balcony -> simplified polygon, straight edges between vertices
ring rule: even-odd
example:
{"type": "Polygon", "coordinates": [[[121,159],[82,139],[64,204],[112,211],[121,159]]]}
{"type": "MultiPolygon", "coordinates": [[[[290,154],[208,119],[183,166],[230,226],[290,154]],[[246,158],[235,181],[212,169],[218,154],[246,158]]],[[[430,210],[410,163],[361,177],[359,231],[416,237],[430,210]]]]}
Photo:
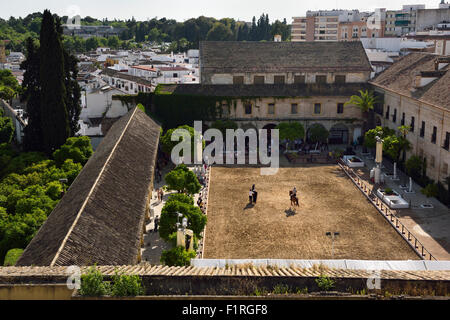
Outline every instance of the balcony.
{"type": "Polygon", "coordinates": [[[395,26],[407,26],[411,23],[410,22],[409,20],[398,20],[396,21],[395,22],[395,26]]]}

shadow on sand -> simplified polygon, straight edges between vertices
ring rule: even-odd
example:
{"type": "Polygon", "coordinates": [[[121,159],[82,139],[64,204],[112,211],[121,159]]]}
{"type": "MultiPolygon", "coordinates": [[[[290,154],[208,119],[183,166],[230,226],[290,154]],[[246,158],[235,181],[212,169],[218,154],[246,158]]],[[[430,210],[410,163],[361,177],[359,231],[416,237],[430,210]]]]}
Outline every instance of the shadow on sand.
{"type": "Polygon", "coordinates": [[[253,203],[249,203],[245,206],[247,207],[244,207],[244,210],[250,209],[254,207],[255,205],[253,203]]]}
{"type": "Polygon", "coordinates": [[[290,209],[286,209],[285,211],[286,215],[286,217],[292,216],[296,214],[296,209],[288,208],[290,209]]]}

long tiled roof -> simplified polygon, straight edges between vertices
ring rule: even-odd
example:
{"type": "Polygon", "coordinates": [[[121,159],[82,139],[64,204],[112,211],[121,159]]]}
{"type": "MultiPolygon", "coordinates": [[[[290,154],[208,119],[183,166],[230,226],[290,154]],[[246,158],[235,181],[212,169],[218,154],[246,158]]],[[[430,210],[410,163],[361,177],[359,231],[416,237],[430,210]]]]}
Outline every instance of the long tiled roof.
{"type": "Polygon", "coordinates": [[[215,73],[258,72],[345,72],[372,71],[371,66],[361,42],[357,41],[353,42],[239,42],[227,41],[221,42],[205,41],[200,43],[200,60],[202,72],[215,73]]]}
{"type": "MultiPolygon", "coordinates": [[[[137,265],[109,266],[99,266],[96,268],[106,276],[113,276],[115,272],[145,276],[175,277],[198,276],[212,278],[220,276],[235,277],[233,276],[252,277],[318,277],[324,275],[331,277],[346,278],[364,278],[373,277],[373,270],[334,269],[330,268],[324,268],[319,265],[311,268],[302,268],[293,265],[289,267],[263,266],[255,266],[250,264],[238,265],[234,265],[227,268],[223,267],[197,267],[191,266],[183,267],[142,264],[137,265]]],[[[67,278],[67,267],[56,266],[54,267],[0,267],[0,283],[7,281],[12,282],[15,277],[20,278],[30,278],[45,277],[48,279],[55,277],[67,278]]],[[[425,280],[446,281],[450,280],[450,270],[439,270],[441,271],[429,270],[404,271],[396,270],[380,270],[379,275],[381,279],[410,280],[425,280]]],[[[86,273],[88,270],[88,266],[81,267],[81,273],[86,273]]]]}
{"type": "Polygon", "coordinates": [[[147,86],[151,87],[152,85],[151,81],[136,76],[130,75],[126,73],[111,69],[112,68],[106,68],[101,71],[101,75],[102,74],[112,77],[126,80],[138,83],[147,86]]]}
{"type": "Polygon", "coordinates": [[[435,80],[421,88],[414,88],[415,78],[422,72],[431,72],[435,71],[435,63],[436,59],[445,57],[427,53],[411,53],[396,62],[377,76],[377,77],[370,82],[375,85],[415,99],[419,101],[445,108],[450,110],[450,70],[450,65],[445,66],[439,73],[439,77],[435,80]]]}
{"type": "Polygon", "coordinates": [[[226,97],[296,97],[319,96],[350,96],[354,94],[359,90],[367,88],[369,85],[362,83],[348,83],[346,84],[266,84],[244,85],[215,85],[193,84],[163,85],[159,86],[158,92],[185,95],[225,96],[226,97]]]}
{"type": "Polygon", "coordinates": [[[42,266],[90,265],[96,263],[103,265],[112,265],[135,264],[140,251],[140,241],[155,164],[160,131],[160,127],[142,111],[135,108],[114,124],[93,155],[25,250],[16,265],[21,266],[37,265],[42,266]]]}

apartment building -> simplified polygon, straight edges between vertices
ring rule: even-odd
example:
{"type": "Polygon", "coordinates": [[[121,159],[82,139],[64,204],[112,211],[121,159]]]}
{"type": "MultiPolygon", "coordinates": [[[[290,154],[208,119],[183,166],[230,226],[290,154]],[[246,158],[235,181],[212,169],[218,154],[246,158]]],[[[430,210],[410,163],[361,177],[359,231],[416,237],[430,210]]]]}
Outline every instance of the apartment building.
{"type": "Polygon", "coordinates": [[[376,27],[375,25],[375,21],[367,20],[366,19],[359,21],[347,22],[343,22],[339,23],[338,36],[338,41],[357,41],[363,38],[380,38],[384,37],[385,21],[380,21],[376,27]]]}
{"type": "Polygon", "coordinates": [[[338,41],[338,21],[339,17],[337,16],[318,16],[298,17],[294,17],[292,25],[291,40],[294,41],[338,41]]]}
{"type": "Polygon", "coordinates": [[[380,37],[384,36],[384,19],[385,9],[379,9],[374,13],[360,12],[357,10],[341,10],[319,11],[308,11],[306,17],[293,17],[291,36],[292,41],[346,41],[357,40],[363,37],[380,37]]]}
{"type": "Polygon", "coordinates": [[[417,15],[415,31],[418,32],[436,29],[441,29],[445,28],[444,25],[450,25],[450,7],[442,7],[437,9],[421,9],[417,10],[417,15]]]}
{"type": "Polygon", "coordinates": [[[396,37],[404,35],[408,33],[416,31],[416,25],[418,16],[418,12],[422,10],[428,10],[430,9],[425,9],[425,5],[420,4],[418,5],[404,5],[401,10],[390,10],[386,11],[386,17],[385,30],[384,32],[387,37],[396,37]]]}

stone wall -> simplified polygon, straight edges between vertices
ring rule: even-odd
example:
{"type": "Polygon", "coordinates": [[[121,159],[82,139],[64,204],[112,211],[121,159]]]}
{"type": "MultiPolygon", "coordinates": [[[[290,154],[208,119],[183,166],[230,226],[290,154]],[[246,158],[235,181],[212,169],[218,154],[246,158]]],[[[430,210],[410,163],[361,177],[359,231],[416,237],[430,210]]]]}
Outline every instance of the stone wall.
{"type": "Polygon", "coordinates": [[[417,100],[384,90],[385,98],[383,112],[383,116],[381,117],[382,125],[396,130],[401,124],[402,114],[405,113],[405,125],[411,126],[411,117],[415,117],[414,131],[407,134],[407,140],[411,142],[412,148],[407,154],[407,158],[413,155],[422,156],[427,158],[427,176],[436,181],[441,180],[450,175],[450,152],[442,148],[446,136],[446,132],[450,132],[450,110],[435,107],[421,102],[417,100]],[[431,142],[434,125],[437,129],[436,143],[431,142]],[[423,120],[425,123],[425,132],[424,137],[420,137],[420,132],[423,120]],[[386,119],[387,106],[390,106],[390,110],[389,119],[386,119]],[[396,122],[393,121],[394,110],[397,110],[397,115],[396,122]],[[432,163],[434,157],[434,166],[432,163]]]}
{"type": "MultiPolygon", "coordinates": [[[[258,267],[250,265],[234,266],[226,268],[209,268],[153,266],[143,264],[134,266],[103,266],[97,267],[104,276],[104,280],[110,280],[116,270],[120,273],[140,275],[148,295],[254,295],[256,291],[263,292],[273,292],[281,286],[288,287],[290,292],[295,292],[308,288],[308,292],[314,292],[321,291],[315,280],[322,275],[332,278],[335,282],[334,291],[352,293],[367,289],[367,280],[374,277],[373,271],[367,270],[349,270],[329,269],[317,265],[312,268],[280,267],[258,267]]],[[[68,275],[64,267],[5,267],[0,269],[0,298],[38,298],[67,297],[68,290],[64,288],[68,275]]],[[[443,296],[450,294],[450,271],[393,271],[379,270],[380,287],[379,294],[387,291],[392,294],[429,295],[443,296]]],[[[82,273],[86,273],[87,267],[82,267],[82,273]]]]}
{"type": "Polygon", "coordinates": [[[264,76],[266,84],[274,84],[274,77],[281,75],[285,77],[285,84],[294,84],[294,75],[304,75],[306,83],[316,83],[316,75],[326,75],[327,79],[327,83],[334,83],[336,75],[346,75],[346,83],[365,83],[369,79],[370,73],[366,72],[332,73],[295,73],[291,72],[285,73],[276,73],[246,73],[214,74],[204,73],[202,77],[202,84],[233,84],[233,76],[240,76],[244,77],[244,84],[254,84],[254,76],[264,76]]]}

